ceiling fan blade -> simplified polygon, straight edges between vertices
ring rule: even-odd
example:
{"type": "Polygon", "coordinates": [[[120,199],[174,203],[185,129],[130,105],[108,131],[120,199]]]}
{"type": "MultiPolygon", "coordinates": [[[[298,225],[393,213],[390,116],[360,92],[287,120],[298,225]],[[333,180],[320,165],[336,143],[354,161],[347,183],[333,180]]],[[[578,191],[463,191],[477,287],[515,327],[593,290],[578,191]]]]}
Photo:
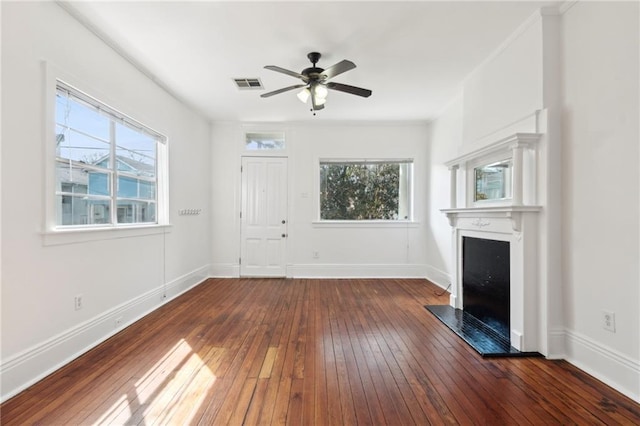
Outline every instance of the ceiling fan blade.
{"type": "Polygon", "coordinates": [[[319,75],[323,76],[325,79],[329,79],[352,69],[356,68],[356,65],[352,62],[348,60],[343,60],[326,69],[319,75]]]}
{"type": "Polygon", "coordinates": [[[266,93],[259,95],[263,98],[269,97],[278,94],[292,90],[298,89],[306,86],[306,84],[298,84],[296,85],[290,86],[266,93]]]}
{"type": "Polygon", "coordinates": [[[272,65],[268,65],[263,68],[278,72],[298,78],[303,79],[305,82],[308,78],[299,73],[282,68],[277,66],[272,65]]]}
{"type": "Polygon", "coordinates": [[[371,96],[372,92],[371,90],[366,89],[358,87],[348,85],[332,82],[328,82],[326,85],[327,88],[334,90],[340,91],[358,96],[367,97],[371,96]]]}

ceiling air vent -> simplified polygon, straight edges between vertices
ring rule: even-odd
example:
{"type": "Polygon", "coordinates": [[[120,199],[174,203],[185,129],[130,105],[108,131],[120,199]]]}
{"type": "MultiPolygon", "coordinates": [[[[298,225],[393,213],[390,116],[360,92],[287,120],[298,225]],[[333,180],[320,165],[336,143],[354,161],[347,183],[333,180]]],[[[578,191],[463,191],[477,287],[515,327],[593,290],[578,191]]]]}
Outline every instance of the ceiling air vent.
{"type": "Polygon", "coordinates": [[[262,90],[263,88],[261,81],[257,78],[234,78],[234,81],[238,89],[243,90],[262,90]]]}

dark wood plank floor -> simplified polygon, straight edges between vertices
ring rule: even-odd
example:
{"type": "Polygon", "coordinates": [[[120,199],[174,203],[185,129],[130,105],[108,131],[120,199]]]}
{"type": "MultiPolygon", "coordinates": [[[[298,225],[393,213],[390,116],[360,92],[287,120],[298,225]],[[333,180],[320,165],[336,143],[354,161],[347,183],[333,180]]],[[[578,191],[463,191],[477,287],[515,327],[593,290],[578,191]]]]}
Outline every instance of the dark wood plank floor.
{"type": "Polygon", "coordinates": [[[3,425],[48,424],[245,424],[249,425],[288,424],[345,425],[474,424],[500,425],[509,424],[640,424],[640,405],[565,362],[533,358],[483,359],[423,308],[425,304],[446,304],[448,296],[437,296],[438,288],[424,280],[357,280],[211,279],[144,318],[0,407],[3,425]]]}

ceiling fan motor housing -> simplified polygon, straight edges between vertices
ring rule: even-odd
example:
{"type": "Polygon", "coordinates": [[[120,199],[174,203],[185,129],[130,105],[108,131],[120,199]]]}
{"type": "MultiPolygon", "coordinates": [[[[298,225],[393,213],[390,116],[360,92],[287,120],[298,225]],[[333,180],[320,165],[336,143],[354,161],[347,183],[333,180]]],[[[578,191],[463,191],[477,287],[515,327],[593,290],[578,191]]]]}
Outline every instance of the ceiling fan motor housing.
{"type": "Polygon", "coordinates": [[[304,76],[307,77],[309,81],[318,80],[322,79],[320,74],[325,70],[323,68],[315,67],[310,67],[305,69],[300,73],[304,76]]]}
{"type": "Polygon", "coordinates": [[[307,77],[308,81],[316,81],[321,79],[321,73],[325,70],[322,68],[316,67],[316,63],[320,60],[321,54],[317,52],[310,52],[307,56],[310,61],[312,62],[313,66],[304,69],[301,73],[303,76],[307,77]]]}
{"type": "Polygon", "coordinates": [[[321,56],[322,55],[318,52],[310,52],[307,56],[308,58],[312,63],[315,67],[315,65],[319,60],[321,56]]]}

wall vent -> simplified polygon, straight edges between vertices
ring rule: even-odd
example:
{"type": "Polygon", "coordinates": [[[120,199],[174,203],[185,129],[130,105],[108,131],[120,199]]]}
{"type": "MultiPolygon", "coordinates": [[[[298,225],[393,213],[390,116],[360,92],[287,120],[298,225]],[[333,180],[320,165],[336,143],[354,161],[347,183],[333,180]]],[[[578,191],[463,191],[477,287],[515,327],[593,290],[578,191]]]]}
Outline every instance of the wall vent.
{"type": "Polygon", "coordinates": [[[238,89],[243,90],[260,90],[264,89],[264,88],[259,78],[233,78],[234,81],[238,89]]]}

